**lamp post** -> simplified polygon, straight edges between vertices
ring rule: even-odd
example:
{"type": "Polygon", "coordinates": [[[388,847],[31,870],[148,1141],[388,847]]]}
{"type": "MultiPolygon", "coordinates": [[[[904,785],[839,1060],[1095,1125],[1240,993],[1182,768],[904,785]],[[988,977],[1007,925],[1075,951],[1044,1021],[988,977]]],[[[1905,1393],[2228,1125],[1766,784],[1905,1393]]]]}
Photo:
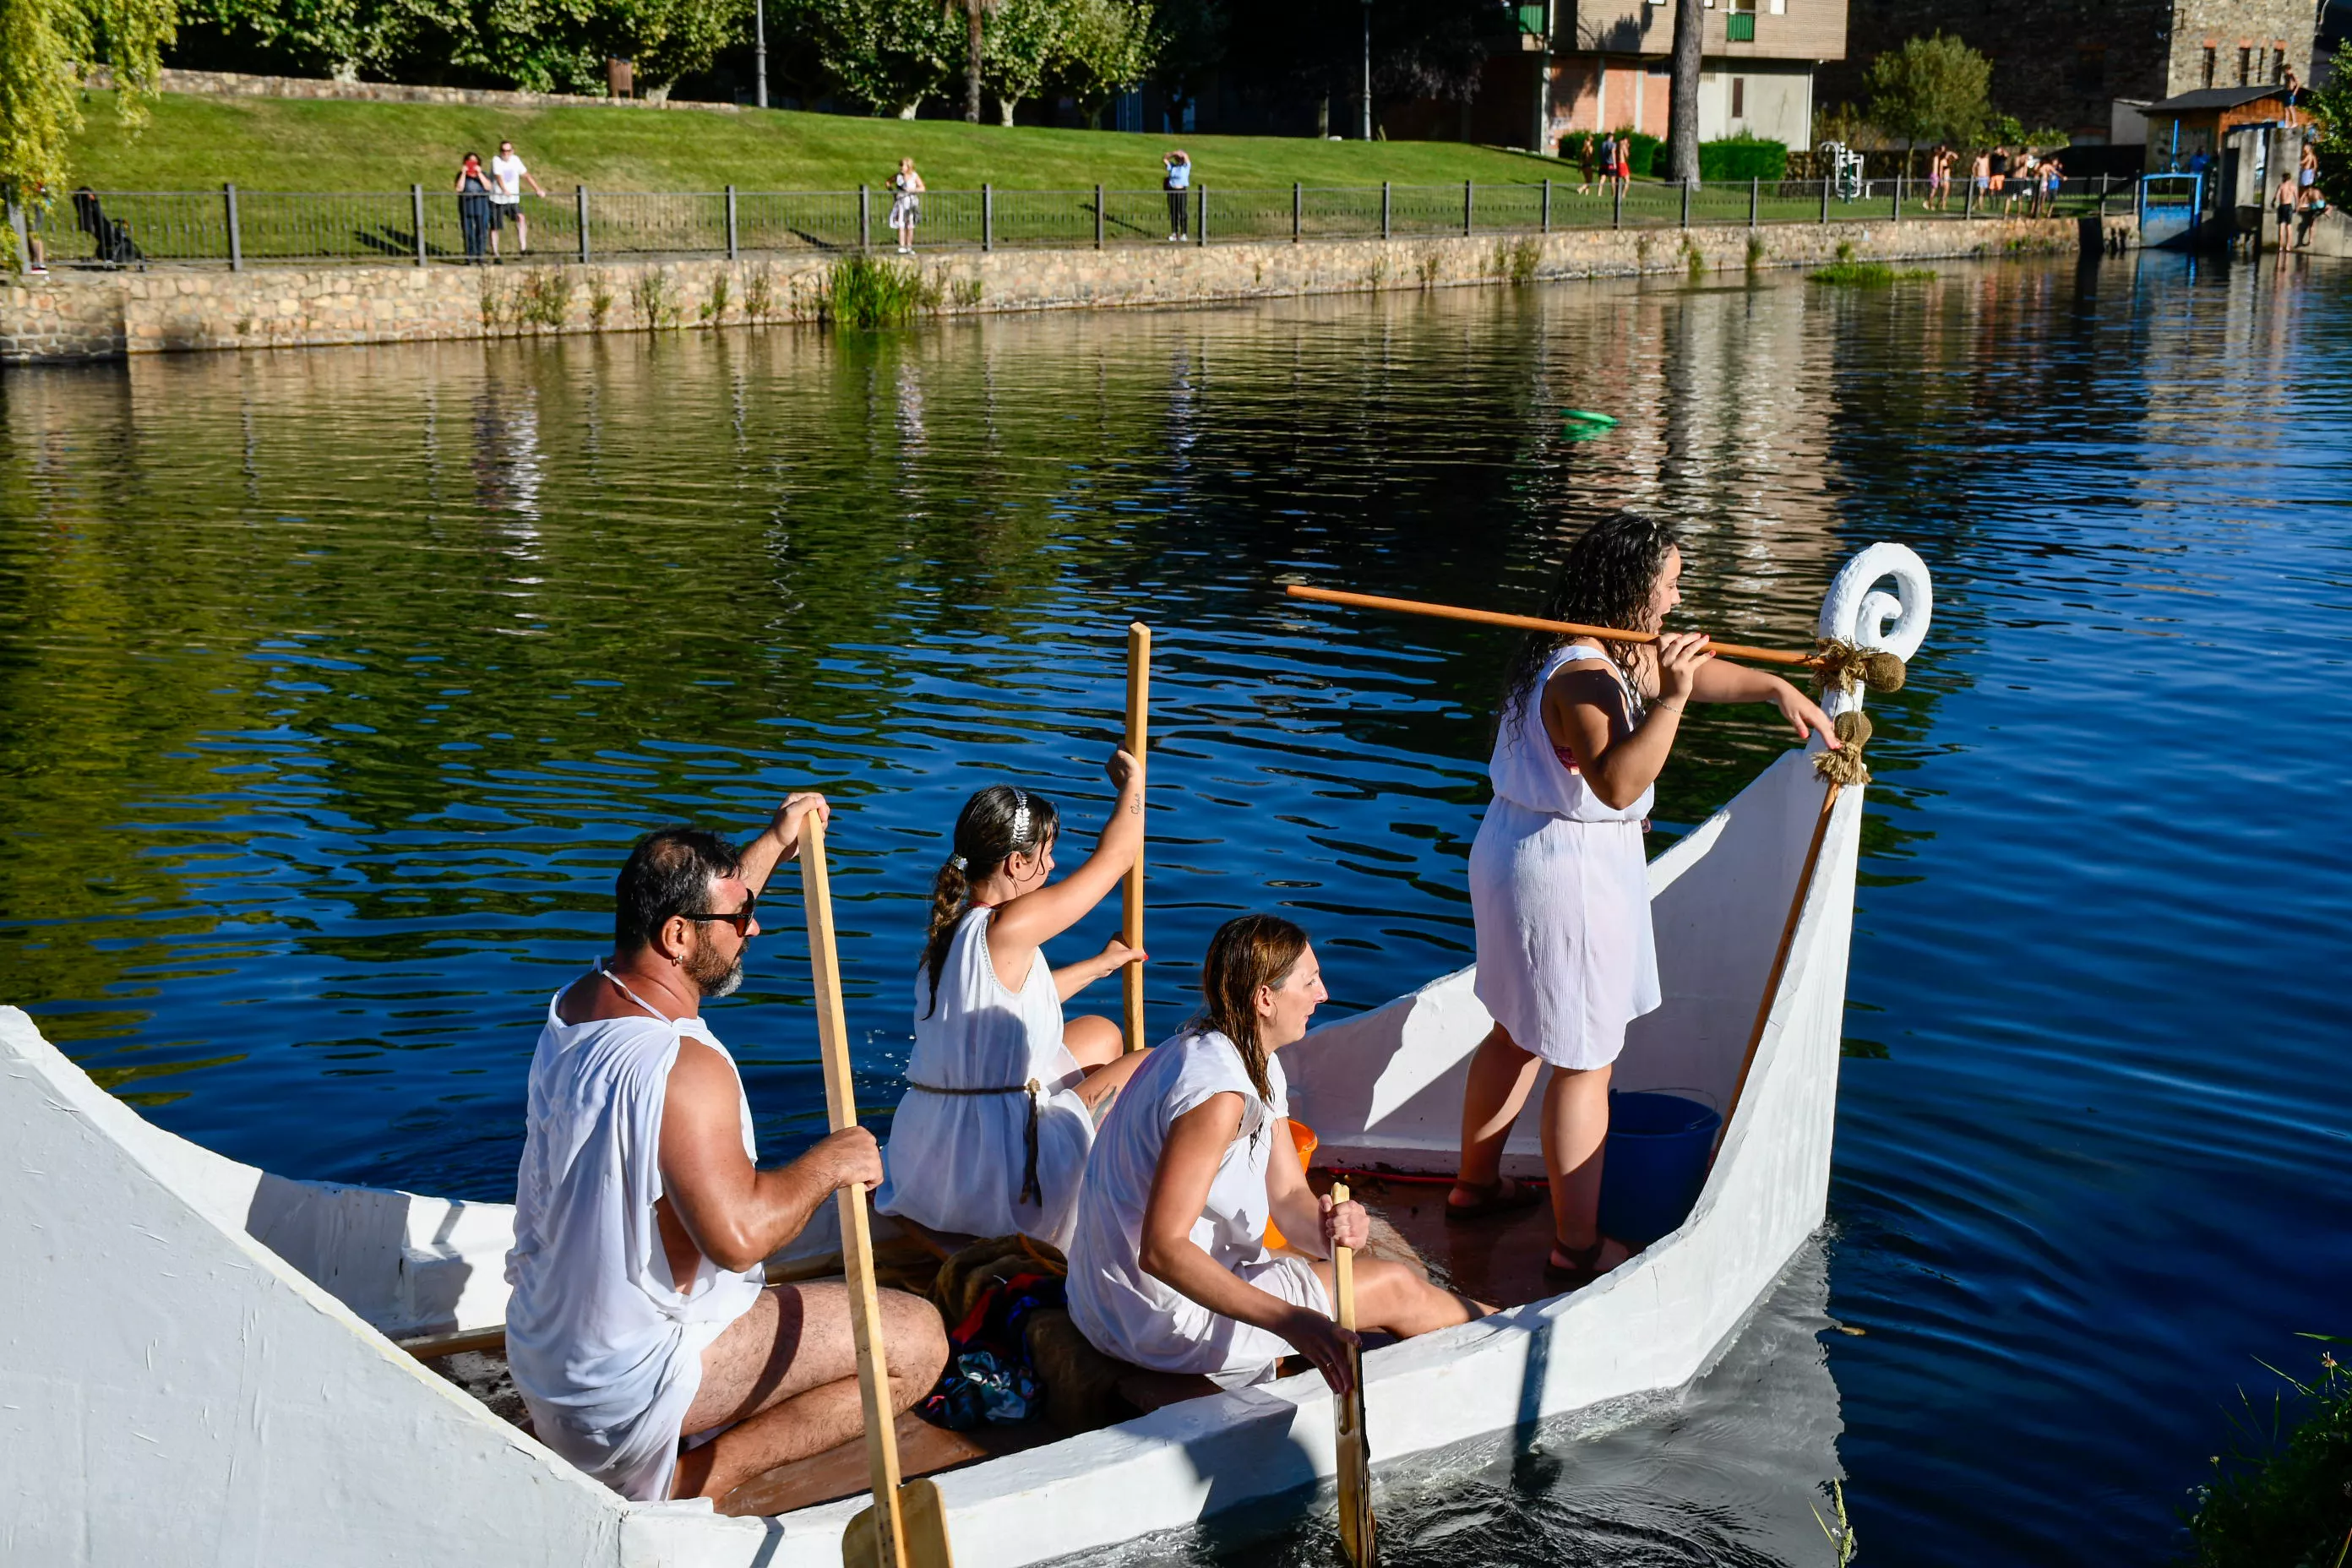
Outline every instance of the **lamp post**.
{"type": "Polygon", "coordinates": [[[1372,0],[1363,0],[1363,29],[1362,76],[1360,100],[1360,139],[1370,142],[1373,138],[1371,69],[1371,20],[1372,0]]]}
{"type": "Polygon", "coordinates": [[[765,110],[768,106],[765,36],[764,31],[764,0],[755,0],[755,102],[757,107],[765,110]]]}

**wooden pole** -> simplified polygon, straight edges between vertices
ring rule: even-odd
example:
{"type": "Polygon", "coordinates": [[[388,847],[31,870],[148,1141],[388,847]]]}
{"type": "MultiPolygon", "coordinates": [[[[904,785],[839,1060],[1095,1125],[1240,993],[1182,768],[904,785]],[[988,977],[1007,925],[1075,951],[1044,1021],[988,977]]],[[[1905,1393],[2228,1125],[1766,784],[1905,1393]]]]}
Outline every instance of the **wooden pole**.
{"type": "MultiPolygon", "coordinates": [[[[1356,594],[1290,584],[1286,590],[1289,596],[1317,602],[1377,609],[1529,630],[1547,631],[1636,644],[1658,642],[1660,634],[1616,629],[1384,596],[1356,594]]],[[[1808,667],[1818,662],[1815,655],[1713,641],[1708,650],[1718,656],[1750,662],[1808,667]]]]}
{"type": "MultiPolygon", "coordinates": [[[[1370,1488],[1370,1470],[1360,1348],[1351,1347],[1349,1353],[1349,1392],[1339,1400],[1335,1429],[1339,1523],[1344,1551],[1351,1568],[1370,1568],[1375,1561],[1375,1533],[1370,1488]]],[[[1357,1328],[1352,1268],[1352,1248],[1336,1246],[1333,1256],[1337,1314],[1339,1327],[1352,1333],[1357,1328]]],[[[1335,1205],[1349,1202],[1349,1190],[1345,1183],[1335,1183],[1330,1193],[1335,1205]]]]}
{"type": "MultiPolygon", "coordinates": [[[[1138,621],[1129,626],[1126,749],[1141,765],[1148,749],[1150,630],[1138,621]]],[[[1125,1050],[1132,1052],[1146,1048],[1143,965],[1130,963],[1122,970],[1125,1050]]],[[[1142,948],[1144,938],[1144,850],[1139,843],[1136,858],[1126,876],[1124,889],[1122,941],[1131,948],[1142,948]]]]}
{"type": "Polygon", "coordinates": [[[1724,1114],[1722,1134],[1727,1138],[1742,1099],[1781,982],[1785,975],[1793,943],[1843,785],[1833,781],[1827,784],[1825,793],[1752,1025],[1750,1034],[1730,1100],[1724,1114]]]}
{"type": "MultiPolygon", "coordinates": [[[[842,1537],[845,1568],[950,1568],[942,1516],[934,1489],[928,1481],[902,1489],[866,1191],[853,1184],[838,1192],[843,1260],[849,1295],[873,1505],[852,1521],[842,1537]]],[[[822,819],[813,813],[803,819],[800,856],[821,1055],[830,1130],[837,1131],[857,1124],[822,819]]]]}

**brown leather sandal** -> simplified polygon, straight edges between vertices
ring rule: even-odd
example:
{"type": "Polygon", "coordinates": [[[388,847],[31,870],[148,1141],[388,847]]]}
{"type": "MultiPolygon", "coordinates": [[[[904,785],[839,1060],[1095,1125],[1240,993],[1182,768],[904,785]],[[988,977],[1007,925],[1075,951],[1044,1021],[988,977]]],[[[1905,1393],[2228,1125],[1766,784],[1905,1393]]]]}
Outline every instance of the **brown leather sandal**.
{"type": "Polygon", "coordinates": [[[1541,1186],[1503,1175],[1491,1184],[1475,1184],[1456,1182],[1444,1203],[1448,1220],[1474,1220],[1529,1208],[1544,1201],[1546,1192],[1541,1186]],[[1477,1194],[1472,1203],[1459,1205],[1453,1200],[1453,1190],[1466,1191],[1477,1194]]]}

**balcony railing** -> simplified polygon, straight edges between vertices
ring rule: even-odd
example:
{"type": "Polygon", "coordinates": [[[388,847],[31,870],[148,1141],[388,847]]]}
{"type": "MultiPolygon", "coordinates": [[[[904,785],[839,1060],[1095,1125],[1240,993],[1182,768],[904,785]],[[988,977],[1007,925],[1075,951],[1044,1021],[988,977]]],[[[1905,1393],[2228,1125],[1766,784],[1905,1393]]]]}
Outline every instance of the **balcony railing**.
{"type": "Polygon", "coordinates": [[[1732,43],[1754,43],[1756,37],[1756,16],[1754,13],[1735,11],[1726,15],[1727,41],[1732,43]]]}

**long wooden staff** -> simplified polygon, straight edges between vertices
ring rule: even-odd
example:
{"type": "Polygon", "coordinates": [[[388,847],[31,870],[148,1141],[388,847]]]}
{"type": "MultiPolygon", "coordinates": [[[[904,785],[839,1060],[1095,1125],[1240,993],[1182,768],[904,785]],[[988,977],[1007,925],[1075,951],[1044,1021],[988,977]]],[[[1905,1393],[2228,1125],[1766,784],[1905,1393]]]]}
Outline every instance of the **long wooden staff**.
{"type": "MultiPolygon", "coordinates": [[[[1794,940],[1825,842],[1827,832],[1843,785],[1833,778],[1828,784],[1754,1019],[1736,1082],[1723,1119],[1722,1138],[1727,1138],[1742,1099],[1791,954],[1794,940]]],[[[1720,1137],[1716,1147],[1718,1153],[1723,1141],[1720,1137]]]]}
{"type": "MultiPolygon", "coordinates": [[[[1344,1552],[1352,1568],[1372,1568],[1376,1559],[1360,1347],[1349,1346],[1349,1391],[1338,1400],[1336,1435],[1339,1522],[1344,1552]]],[[[1357,1326],[1350,1247],[1335,1247],[1333,1259],[1338,1324],[1352,1333],[1357,1326]]],[[[1334,1183],[1330,1194],[1335,1205],[1349,1201],[1346,1184],[1334,1183]]]]}
{"type": "MultiPolygon", "coordinates": [[[[1310,601],[1390,611],[1487,625],[1594,637],[1618,642],[1643,644],[1659,641],[1659,634],[1601,627],[1528,616],[1384,596],[1356,594],[1293,584],[1286,586],[1288,596],[1310,601]]],[[[1819,655],[1762,648],[1731,643],[1711,642],[1708,649],[1716,655],[1744,661],[1789,666],[1811,666],[1820,662],[1819,655]]]]}
{"type": "MultiPolygon", "coordinates": [[[[853,1183],[836,1194],[874,1505],[853,1519],[843,1536],[844,1568],[952,1568],[940,1510],[933,1484],[922,1480],[902,1488],[866,1191],[853,1183]]],[[[857,1123],[822,821],[814,812],[803,820],[800,858],[824,1086],[831,1130],[839,1131],[857,1123]]]]}
{"type": "MultiPolygon", "coordinates": [[[[1138,621],[1129,626],[1126,749],[1141,765],[1148,747],[1150,630],[1138,621]]],[[[1125,1050],[1134,1052],[1146,1048],[1143,966],[1130,963],[1122,970],[1125,1050]]],[[[1139,844],[1136,858],[1125,878],[1122,941],[1131,948],[1141,948],[1144,937],[1144,860],[1142,845],[1139,844]]]]}

